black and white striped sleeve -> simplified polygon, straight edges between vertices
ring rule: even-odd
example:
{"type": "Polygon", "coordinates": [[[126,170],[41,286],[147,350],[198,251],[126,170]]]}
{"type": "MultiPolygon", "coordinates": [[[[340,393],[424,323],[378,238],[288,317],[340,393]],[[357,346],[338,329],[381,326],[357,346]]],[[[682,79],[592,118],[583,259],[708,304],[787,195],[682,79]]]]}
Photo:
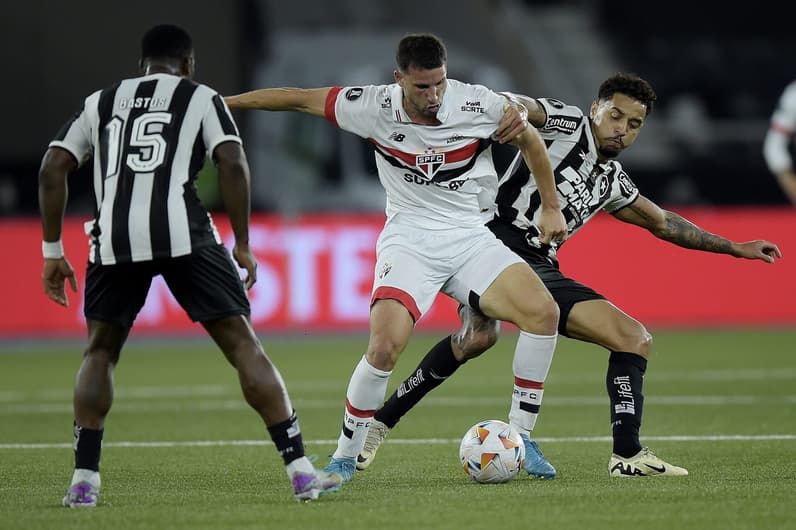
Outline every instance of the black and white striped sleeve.
{"type": "Polygon", "coordinates": [[[238,129],[229,109],[223,99],[218,93],[214,93],[208,106],[202,121],[203,140],[211,156],[218,145],[225,142],[231,141],[242,144],[238,129]]]}
{"type": "Polygon", "coordinates": [[[66,150],[74,157],[79,166],[93,153],[93,141],[91,116],[96,113],[92,111],[99,96],[99,91],[86,99],[83,108],[72,116],[61,128],[53,139],[49,144],[49,147],[58,147],[66,150]]]}

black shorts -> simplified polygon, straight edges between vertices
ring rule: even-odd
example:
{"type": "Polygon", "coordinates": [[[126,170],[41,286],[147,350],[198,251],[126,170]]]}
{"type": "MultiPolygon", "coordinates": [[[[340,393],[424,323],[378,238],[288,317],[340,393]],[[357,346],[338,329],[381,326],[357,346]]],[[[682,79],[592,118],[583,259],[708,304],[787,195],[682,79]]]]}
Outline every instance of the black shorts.
{"type": "Polygon", "coordinates": [[[566,276],[560,272],[558,262],[550,260],[543,252],[529,244],[525,237],[526,232],[512,224],[498,219],[490,221],[487,225],[500,240],[529,264],[544,283],[559,307],[560,314],[558,328],[561,335],[568,336],[566,332],[566,325],[569,313],[575,304],[582,301],[606,299],[605,297],[592,289],[566,276]]]}
{"type": "Polygon", "coordinates": [[[131,327],[138,313],[144,304],[153,278],[158,275],[162,275],[173,296],[193,321],[205,322],[237,314],[250,315],[250,305],[243,283],[228,251],[221,244],[197,249],[191,254],[174,258],[165,258],[149,261],[108,265],[88,264],[86,277],[84,313],[87,319],[116,323],[124,327],[131,327]]]}

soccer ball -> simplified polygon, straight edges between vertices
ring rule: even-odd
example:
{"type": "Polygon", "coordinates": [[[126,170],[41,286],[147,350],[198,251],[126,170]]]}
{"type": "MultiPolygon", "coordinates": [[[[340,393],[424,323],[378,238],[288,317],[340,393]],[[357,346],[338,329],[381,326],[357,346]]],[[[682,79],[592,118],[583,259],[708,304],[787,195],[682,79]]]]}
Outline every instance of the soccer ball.
{"type": "Polygon", "coordinates": [[[517,431],[507,424],[499,420],[485,420],[474,425],[467,430],[461,441],[459,453],[464,472],[477,482],[482,483],[503,483],[512,480],[524,466],[525,456],[525,448],[524,443],[517,431]]]}

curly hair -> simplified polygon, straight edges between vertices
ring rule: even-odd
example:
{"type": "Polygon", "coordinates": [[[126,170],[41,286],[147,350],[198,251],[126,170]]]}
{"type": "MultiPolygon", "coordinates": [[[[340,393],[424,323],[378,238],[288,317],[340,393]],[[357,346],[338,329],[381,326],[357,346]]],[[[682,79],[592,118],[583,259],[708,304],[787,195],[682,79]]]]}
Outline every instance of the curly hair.
{"type": "Polygon", "coordinates": [[[648,116],[653,110],[654,103],[657,99],[657,95],[651,85],[645,80],[635,74],[617,73],[605,80],[600,86],[598,92],[598,100],[603,101],[612,98],[615,93],[620,93],[630,97],[640,102],[646,106],[646,115],[648,116]]]}
{"type": "Polygon", "coordinates": [[[441,39],[432,34],[426,33],[420,34],[409,34],[403,37],[398,45],[396,53],[396,64],[401,72],[407,72],[411,64],[412,65],[421,69],[434,69],[443,66],[447,60],[447,55],[446,48],[441,39]]]}

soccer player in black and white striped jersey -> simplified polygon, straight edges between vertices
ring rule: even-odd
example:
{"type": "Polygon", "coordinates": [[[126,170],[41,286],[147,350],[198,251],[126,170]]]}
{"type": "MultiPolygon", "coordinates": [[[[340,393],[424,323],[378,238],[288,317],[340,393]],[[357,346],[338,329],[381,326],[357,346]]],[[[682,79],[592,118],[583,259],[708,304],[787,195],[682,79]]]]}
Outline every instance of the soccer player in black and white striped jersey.
{"type": "Polygon", "coordinates": [[[191,80],[195,68],[191,35],[175,25],[158,25],[149,30],[142,39],[141,77],[122,80],[89,96],[78,113],[59,132],[44,155],[39,176],[39,196],[43,233],[43,284],[46,295],[57,303],[67,306],[65,281],[77,292],[76,278],[60,241],[67,194],[67,175],[93,155],[96,218],[85,227],[91,243],[84,296],[89,341],[76,380],[74,394],[74,431],[75,469],[64,507],[93,507],[97,503],[100,487],[99,463],[104,424],[113,400],[113,372],[133,322],[144,303],[153,277],[161,275],[176,299],[192,320],[201,323],[238,373],[245,399],[260,415],[285,464],[297,500],[311,500],[340,486],[339,477],[315,469],[305,455],[299,424],[281,376],[264,351],[250,324],[250,306],[246,291],[256,282],[256,261],[249,247],[250,173],[237,128],[224,101],[215,90],[191,80]],[[217,166],[220,189],[235,237],[233,256],[247,274],[244,284],[207,211],[196,196],[195,182],[208,154],[217,166]]]}
{"type": "MultiPolygon", "coordinates": [[[[620,220],[645,228],[654,236],[682,247],[772,263],[782,255],[775,244],[762,240],[737,243],[707,232],[673,212],[665,210],[641,195],[615,158],[635,141],[656,99],[655,90],[644,80],[631,74],[617,74],[603,81],[587,116],[577,108],[549,98],[533,99],[517,96],[526,106],[530,123],[537,127],[546,144],[555,175],[559,199],[571,237],[601,209],[620,220]]],[[[505,244],[529,263],[548,289],[559,307],[559,334],[602,346],[610,351],[606,382],[610,401],[613,448],[608,467],[610,476],[630,477],[654,475],[673,476],[687,475],[686,469],[666,463],[639,443],[643,399],[642,384],[653,339],[642,324],[625,313],[592,289],[560,273],[556,251],[560,244],[543,244],[538,228],[539,200],[533,174],[517,156],[499,182],[496,200],[496,214],[487,225],[505,244]]],[[[412,388],[399,396],[395,391],[375,414],[358,461],[359,470],[368,467],[389,430],[426,394],[455,372],[465,361],[481,354],[497,341],[498,324],[464,306],[460,311],[464,324],[460,331],[437,344],[411,373],[410,379],[420,384],[407,385],[407,380],[397,388],[412,388]]],[[[527,473],[543,478],[555,478],[556,470],[545,461],[531,467],[526,463],[527,473]]],[[[541,405],[544,380],[536,381],[535,414],[541,405]]]]}

